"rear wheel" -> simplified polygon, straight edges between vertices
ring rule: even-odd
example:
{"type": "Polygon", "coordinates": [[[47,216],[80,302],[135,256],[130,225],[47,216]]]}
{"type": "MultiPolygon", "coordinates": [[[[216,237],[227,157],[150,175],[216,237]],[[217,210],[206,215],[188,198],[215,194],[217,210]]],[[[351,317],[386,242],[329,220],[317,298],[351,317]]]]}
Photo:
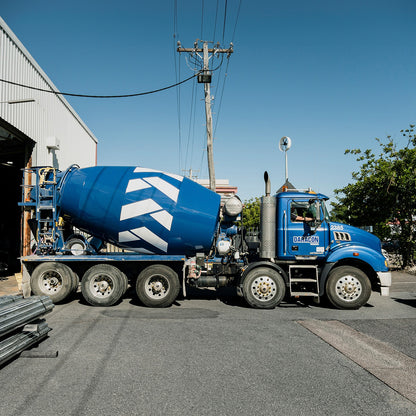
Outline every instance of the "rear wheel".
{"type": "Polygon", "coordinates": [[[78,290],[80,281],[79,278],[78,274],[73,271],[72,270],[73,277],[72,292],[72,293],[76,293],[78,290]]]}
{"type": "Polygon", "coordinates": [[[139,299],[145,306],[154,307],[168,307],[175,301],[179,293],[180,287],[179,279],[177,273],[169,267],[164,265],[151,265],[142,271],[137,278],[136,287],[136,292],[139,299]]]}
{"type": "Polygon", "coordinates": [[[99,264],[93,266],[87,270],[82,279],[81,286],[82,295],[88,303],[94,306],[110,306],[115,304],[122,296],[125,292],[128,284],[126,275],[114,266],[106,264],[99,264]]]}
{"type": "Polygon", "coordinates": [[[267,309],[271,309],[279,305],[283,299],[285,294],[286,288],[284,280],[280,274],[276,270],[265,267],[260,267],[250,271],[245,278],[243,284],[243,289],[244,297],[248,304],[254,308],[267,309]]]}
{"type": "Polygon", "coordinates": [[[329,300],[332,305],[339,309],[357,309],[366,304],[371,294],[371,284],[366,274],[358,268],[350,266],[341,266],[332,270],[330,273],[326,283],[326,293],[329,300]]]}
{"type": "Polygon", "coordinates": [[[55,262],[45,262],[37,266],[33,272],[30,279],[31,288],[33,293],[38,296],[48,295],[51,299],[55,303],[62,301],[72,292],[76,282],[76,276],[68,266],[64,264],[55,262]]]}

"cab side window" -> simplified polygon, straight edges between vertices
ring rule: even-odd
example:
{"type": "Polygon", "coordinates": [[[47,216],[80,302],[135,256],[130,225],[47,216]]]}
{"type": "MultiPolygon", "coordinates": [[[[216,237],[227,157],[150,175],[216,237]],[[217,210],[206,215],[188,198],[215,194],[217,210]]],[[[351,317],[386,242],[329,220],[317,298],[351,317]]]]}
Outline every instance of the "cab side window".
{"type": "Polygon", "coordinates": [[[312,205],[310,205],[308,201],[292,201],[290,206],[291,218],[291,222],[296,222],[313,221],[316,217],[315,207],[312,205]]]}

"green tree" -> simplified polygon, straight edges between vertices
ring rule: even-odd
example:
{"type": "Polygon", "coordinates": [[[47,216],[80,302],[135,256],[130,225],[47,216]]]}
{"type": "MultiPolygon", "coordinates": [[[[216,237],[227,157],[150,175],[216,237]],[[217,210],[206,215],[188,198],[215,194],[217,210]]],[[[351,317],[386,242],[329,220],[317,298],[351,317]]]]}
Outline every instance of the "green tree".
{"type": "Polygon", "coordinates": [[[407,140],[406,146],[400,149],[390,135],[386,142],[376,139],[380,147],[380,153],[377,157],[370,149],[363,151],[359,149],[346,150],[346,154],[352,154],[357,156],[357,161],[363,162],[358,172],[353,172],[352,177],[354,181],[343,188],[335,190],[338,202],[332,204],[333,208],[332,213],[333,217],[356,226],[372,225],[375,233],[382,239],[393,238],[398,240],[405,267],[414,264],[413,254],[416,247],[416,136],[414,132],[414,124],[408,129],[400,131],[407,140]]]}
{"type": "Polygon", "coordinates": [[[244,202],[243,215],[243,224],[245,228],[258,228],[260,225],[260,198],[256,197],[257,198],[252,198],[244,202]]]}

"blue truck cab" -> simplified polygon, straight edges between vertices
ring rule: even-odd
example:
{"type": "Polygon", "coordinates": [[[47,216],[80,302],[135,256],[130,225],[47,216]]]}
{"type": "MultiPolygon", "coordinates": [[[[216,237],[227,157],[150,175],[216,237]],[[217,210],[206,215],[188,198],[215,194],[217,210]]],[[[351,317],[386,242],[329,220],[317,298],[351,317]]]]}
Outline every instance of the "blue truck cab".
{"type": "MultiPolygon", "coordinates": [[[[368,300],[372,290],[380,292],[384,296],[388,296],[391,283],[391,274],[381,250],[381,242],[377,237],[363,230],[344,224],[331,222],[325,203],[329,199],[324,195],[311,192],[281,192],[271,197],[266,190],[266,196],[262,198],[259,261],[259,267],[263,268],[266,275],[268,267],[279,273],[290,295],[297,297],[312,296],[318,299],[325,295],[335,307],[343,309],[356,309],[364,305],[368,300]]],[[[245,291],[251,290],[253,295],[260,293],[259,288],[252,289],[245,285],[245,291]]],[[[252,264],[247,273],[255,269],[252,264]]],[[[263,299],[258,295],[258,301],[263,299]]]]}

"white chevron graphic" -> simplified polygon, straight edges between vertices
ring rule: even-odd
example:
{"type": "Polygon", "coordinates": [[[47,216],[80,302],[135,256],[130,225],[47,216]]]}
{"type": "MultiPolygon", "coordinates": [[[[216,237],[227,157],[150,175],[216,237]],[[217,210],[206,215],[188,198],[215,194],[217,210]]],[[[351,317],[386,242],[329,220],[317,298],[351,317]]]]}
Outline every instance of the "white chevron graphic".
{"type": "Polygon", "coordinates": [[[136,173],[161,173],[165,175],[173,178],[181,182],[183,181],[183,176],[173,174],[164,172],[162,171],[146,168],[138,167],[136,167],[134,171],[136,173]]]}
{"type": "MultiPolygon", "coordinates": [[[[162,239],[152,232],[145,227],[141,227],[128,231],[124,231],[119,233],[119,242],[129,242],[143,240],[152,245],[160,249],[161,250],[166,252],[168,244],[162,239]]],[[[147,250],[143,248],[130,248],[134,251],[145,253],[154,254],[154,253],[147,250]]]]}
{"type": "Polygon", "coordinates": [[[149,178],[144,178],[144,180],[166,195],[175,202],[177,202],[178,197],[179,193],[179,189],[167,182],[161,178],[157,177],[147,177],[149,178]]]}
{"type": "Polygon", "coordinates": [[[119,232],[119,239],[118,239],[120,243],[123,242],[128,242],[140,240],[138,237],[129,231],[122,231],[124,232],[119,232]]]}
{"type": "Polygon", "coordinates": [[[129,180],[127,188],[126,193],[149,188],[152,186],[154,187],[166,195],[176,203],[179,193],[179,189],[167,182],[161,178],[157,177],[147,177],[149,178],[137,179],[133,179],[129,180]]]}
{"type": "Polygon", "coordinates": [[[151,199],[146,199],[132,203],[122,206],[120,218],[120,221],[146,214],[156,211],[162,210],[162,207],[153,200],[151,199]]]}
{"type": "MultiPolygon", "coordinates": [[[[126,242],[137,241],[141,240],[138,236],[134,234],[130,231],[124,231],[119,233],[119,242],[126,242]]],[[[154,254],[154,252],[148,250],[143,248],[130,248],[130,250],[144,254],[154,254]]]]}
{"type": "Polygon", "coordinates": [[[134,234],[141,239],[142,239],[157,248],[165,252],[166,252],[168,247],[168,243],[159,237],[147,228],[145,227],[140,227],[129,231],[134,234]]]}
{"type": "Polygon", "coordinates": [[[126,193],[144,189],[149,188],[152,186],[150,185],[141,179],[131,179],[130,181],[129,179],[128,185],[126,191],[126,193]]]}
{"type": "Polygon", "coordinates": [[[171,214],[164,210],[163,211],[159,211],[152,214],[151,215],[151,216],[168,230],[169,230],[170,232],[172,223],[173,217],[171,214]]]}
{"type": "MultiPolygon", "coordinates": [[[[173,220],[173,216],[167,211],[162,208],[154,199],[148,198],[121,206],[120,221],[129,219],[145,215],[149,215],[170,232],[173,220]]],[[[180,190],[170,183],[158,176],[148,176],[150,177],[130,179],[125,192],[126,193],[148,189],[152,187],[161,192],[176,203],[178,199],[180,190]]],[[[142,240],[162,251],[167,252],[168,246],[167,242],[146,227],[140,227],[130,230],[119,232],[118,239],[120,243],[127,243],[142,240]]],[[[182,183],[184,177],[152,169],[138,167],[133,171],[136,173],[161,173],[174,179],[182,183]]],[[[143,248],[131,248],[132,250],[143,253],[154,254],[143,248]]]]}

